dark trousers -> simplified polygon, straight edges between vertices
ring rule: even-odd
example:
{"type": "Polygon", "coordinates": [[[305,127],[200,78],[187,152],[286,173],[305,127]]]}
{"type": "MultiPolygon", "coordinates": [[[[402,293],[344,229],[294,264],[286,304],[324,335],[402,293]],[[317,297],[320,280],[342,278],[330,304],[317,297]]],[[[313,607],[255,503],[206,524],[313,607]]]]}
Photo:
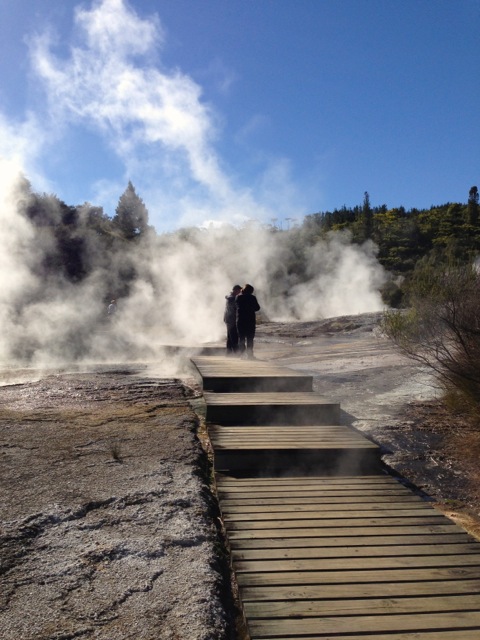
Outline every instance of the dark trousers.
{"type": "Polygon", "coordinates": [[[236,324],[230,325],[227,324],[227,335],[226,348],[228,352],[236,353],[238,350],[238,334],[236,324]]]}
{"type": "Polygon", "coordinates": [[[239,350],[242,355],[246,350],[248,355],[252,356],[253,354],[254,339],[256,327],[251,325],[243,325],[239,324],[237,325],[239,344],[239,350]]]}

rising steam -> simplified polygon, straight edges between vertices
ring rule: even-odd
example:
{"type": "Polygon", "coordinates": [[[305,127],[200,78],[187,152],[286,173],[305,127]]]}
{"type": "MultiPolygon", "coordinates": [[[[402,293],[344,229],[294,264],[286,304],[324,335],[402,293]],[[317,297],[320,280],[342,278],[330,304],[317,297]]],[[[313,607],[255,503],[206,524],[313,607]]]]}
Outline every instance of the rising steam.
{"type": "Polygon", "coordinates": [[[166,344],[181,344],[191,346],[222,339],[224,332],[223,318],[224,296],[235,282],[253,282],[265,317],[271,320],[308,320],[381,309],[382,305],[378,287],[382,284],[383,270],[375,260],[373,245],[353,246],[344,236],[334,235],[309,249],[307,273],[300,284],[296,273],[286,268],[292,261],[291,232],[281,232],[255,225],[201,229],[161,235],[149,234],[126,253],[114,254],[109,258],[96,252],[92,238],[85,232],[89,259],[88,278],[74,284],[58,274],[37,277],[50,242],[48,231],[36,229],[18,210],[19,193],[13,174],[9,191],[3,189],[1,237],[2,285],[0,292],[0,308],[2,327],[0,342],[0,358],[4,361],[59,362],[71,360],[155,359],[166,344]],[[115,262],[132,265],[137,275],[128,293],[118,301],[118,310],[113,320],[107,319],[105,300],[116,293],[111,275],[120,265],[115,262]]]}
{"type": "MultiPolygon", "coordinates": [[[[44,33],[31,40],[32,70],[47,96],[46,118],[30,113],[24,124],[11,125],[0,113],[0,245],[0,362],[53,363],[84,360],[157,359],[166,343],[193,345],[223,339],[223,299],[235,282],[253,284],[265,317],[274,320],[309,320],[382,309],[379,292],[384,276],[371,245],[353,246],[345,236],[335,235],[306,249],[298,232],[296,249],[288,240],[289,233],[269,230],[264,222],[275,217],[296,217],[303,206],[303,194],[289,180],[288,161],[275,159],[256,182],[256,188],[238,188],[225,169],[213,146],[219,130],[214,109],[203,101],[201,87],[178,69],[167,73],[157,61],[165,41],[165,32],[158,18],[142,19],[122,0],[96,0],[89,9],[76,9],[76,40],[65,59],[54,55],[51,37],[44,33]],[[125,178],[115,197],[131,176],[150,210],[150,221],[160,230],[166,215],[175,216],[176,226],[196,226],[188,233],[170,233],[147,238],[127,256],[138,275],[128,295],[119,300],[115,321],[107,323],[105,300],[117,296],[111,275],[116,270],[85,232],[90,275],[79,284],[58,277],[46,279],[38,274],[52,237],[34,227],[21,212],[18,176],[22,172],[34,182],[34,188],[52,189],[39,167],[49,144],[61,142],[62,132],[72,126],[83,126],[101,137],[125,166],[125,178]],[[308,269],[300,279],[293,268],[295,251],[308,251],[308,269]],[[206,220],[216,221],[213,226],[201,228],[206,220]]],[[[99,176],[96,194],[111,192],[112,187],[99,176]]],[[[126,258],[112,255],[115,262],[126,258]]]]}

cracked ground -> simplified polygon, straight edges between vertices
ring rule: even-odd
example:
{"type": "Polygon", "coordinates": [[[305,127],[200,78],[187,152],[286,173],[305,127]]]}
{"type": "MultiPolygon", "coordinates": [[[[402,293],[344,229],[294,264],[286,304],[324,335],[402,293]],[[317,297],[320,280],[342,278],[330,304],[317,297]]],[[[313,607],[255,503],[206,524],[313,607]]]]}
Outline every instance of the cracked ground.
{"type": "Polygon", "coordinates": [[[188,402],[192,391],[176,380],[143,379],[121,370],[88,374],[50,376],[33,383],[17,384],[0,388],[0,485],[1,521],[0,627],[2,640],[66,640],[72,638],[217,640],[230,637],[228,606],[224,598],[229,587],[219,551],[221,544],[216,526],[215,504],[208,485],[208,461],[196,435],[197,419],[188,402]]]}

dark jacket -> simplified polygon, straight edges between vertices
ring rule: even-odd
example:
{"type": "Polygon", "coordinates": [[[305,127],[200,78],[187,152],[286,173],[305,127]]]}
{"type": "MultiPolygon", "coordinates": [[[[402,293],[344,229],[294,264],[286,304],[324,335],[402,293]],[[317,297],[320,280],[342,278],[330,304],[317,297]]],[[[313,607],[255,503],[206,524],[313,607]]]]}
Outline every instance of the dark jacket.
{"type": "Polygon", "coordinates": [[[233,292],[226,296],[225,295],[226,301],[224,316],[224,322],[229,326],[235,326],[236,322],[236,306],[235,302],[237,296],[233,292]]]}
{"type": "Polygon", "coordinates": [[[237,326],[248,327],[255,326],[256,320],[255,312],[261,310],[255,295],[247,293],[242,293],[237,296],[235,301],[236,309],[237,326]]]}

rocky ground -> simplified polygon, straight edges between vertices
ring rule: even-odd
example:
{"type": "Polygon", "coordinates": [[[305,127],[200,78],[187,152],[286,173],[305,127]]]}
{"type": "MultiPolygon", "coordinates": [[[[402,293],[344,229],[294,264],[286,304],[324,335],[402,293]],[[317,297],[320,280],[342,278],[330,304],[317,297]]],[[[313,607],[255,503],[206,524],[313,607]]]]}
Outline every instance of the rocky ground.
{"type": "Polygon", "coordinates": [[[189,403],[193,391],[179,381],[143,378],[131,368],[120,372],[112,369],[81,374],[54,374],[35,382],[0,387],[0,480],[1,526],[0,624],[2,640],[64,640],[75,638],[173,640],[217,640],[233,637],[228,569],[217,524],[218,516],[209,484],[209,462],[197,436],[198,420],[189,403]]]}
{"type": "MultiPolygon", "coordinates": [[[[4,640],[69,640],[74,638],[120,640],[233,640],[236,636],[233,599],[207,453],[208,443],[195,408],[200,405],[198,384],[193,377],[168,378],[152,365],[90,368],[83,371],[47,373],[15,370],[4,371],[0,391],[0,548],[2,564],[0,576],[0,626],[4,640]]],[[[341,403],[342,420],[382,445],[384,463],[436,500],[447,513],[475,531],[480,505],[474,433],[458,420],[451,419],[439,401],[440,393],[429,374],[397,353],[379,331],[377,313],[320,322],[288,324],[268,323],[259,325],[256,343],[256,356],[312,374],[317,392],[341,403]]]]}

